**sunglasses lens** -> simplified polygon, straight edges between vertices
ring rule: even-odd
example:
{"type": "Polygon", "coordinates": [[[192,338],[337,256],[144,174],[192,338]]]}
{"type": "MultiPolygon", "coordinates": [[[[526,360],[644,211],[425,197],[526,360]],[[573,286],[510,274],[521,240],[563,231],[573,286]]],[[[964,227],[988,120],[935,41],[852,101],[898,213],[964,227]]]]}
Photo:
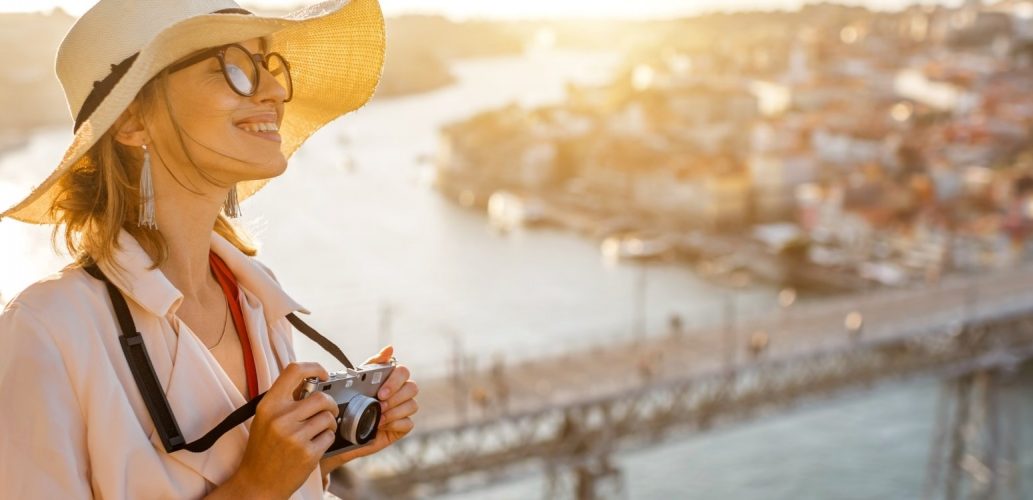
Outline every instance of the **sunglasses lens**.
{"type": "Polygon", "coordinates": [[[258,75],[257,69],[254,62],[246,51],[236,46],[228,46],[224,54],[225,67],[224,68],[227,80],[237,93],[247,96],[255,93],[258,75]]]}
{"type": "Polygon", "coordinates": [[[278,54],[273,53],[267,58],[268,69],[269,73],[273,76],[279,85],[285,89],[286,93],[285,101],[289,101],[293,94],[292,80],[289,72],[289,68],[285,60],[278,54]]]}

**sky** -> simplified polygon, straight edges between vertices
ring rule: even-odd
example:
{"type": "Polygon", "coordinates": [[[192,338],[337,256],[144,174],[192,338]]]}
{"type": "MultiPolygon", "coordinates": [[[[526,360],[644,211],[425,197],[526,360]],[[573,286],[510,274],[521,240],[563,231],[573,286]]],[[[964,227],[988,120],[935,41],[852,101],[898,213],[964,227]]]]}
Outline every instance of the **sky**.
{"type": "MultiPolygon", "coordinates": [[[[807,1],[801,0],[556,0],[380,0],[387,16],[409,13],[441,14],[456,20],[475,18],[505,19],[598,17],[607,18],[659,18],[695,14],[701,12],[719,10],[764,9],[795,9],[807,1]]],[[[94,4],[96,0],[0,0],[0,12],[44,11],[59,7],[78,16],[94,4]]],[[[959,4],[963,0],[922,0],[918,2],[911,0],[840,0],[841,2],[883,10],[895,10],[914,3],[939,3],[952,5],[959,4]]],[[[264,8],[282,9],[316,2],[293,0],[237,0],[241,4],[259,9],[264,8]]]]}

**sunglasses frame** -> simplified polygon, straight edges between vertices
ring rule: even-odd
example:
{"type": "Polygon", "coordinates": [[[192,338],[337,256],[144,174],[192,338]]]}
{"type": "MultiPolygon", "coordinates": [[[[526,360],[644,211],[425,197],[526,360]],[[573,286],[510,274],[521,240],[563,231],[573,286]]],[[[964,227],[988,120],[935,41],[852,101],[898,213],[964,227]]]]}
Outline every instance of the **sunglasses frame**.
{"type": "Polygon", "coordinates": [[[214,56],[219,62],[222,74],[229,87],[236,93],[244,97],[251,97],[256,94],[261,84],[261,72],[259,66],[269,72],[269,61],[271,57],[278,57],[283,64],[288,85],[285,90],[289,93],[283,102],[289,102],[293,97],[293,82],[290,70],[290,63],[280,54],[276,52],[265,54],[251,53],[248,49],[236,43],[205,49],[170,65],[167,69],[169,74],[179,71],[214,56]],[[256,78],[253,88],[249,93],[241,92],[232,82],[226,68],[225,53],[231,47],[238,48],[248,55],[255,70],[256,78]]]}

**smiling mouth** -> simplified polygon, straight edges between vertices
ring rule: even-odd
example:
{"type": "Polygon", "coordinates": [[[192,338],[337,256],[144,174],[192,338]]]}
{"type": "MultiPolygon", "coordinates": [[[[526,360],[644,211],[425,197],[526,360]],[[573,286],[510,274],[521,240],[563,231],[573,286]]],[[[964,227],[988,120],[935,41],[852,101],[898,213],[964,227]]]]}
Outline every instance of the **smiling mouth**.
{"type": "Polygon", "coordinates": [[[264,122],[260,123],[241,123],[236,125],[236,127],[250,134],[269,140],[279,142],[281,139],[279,132],[279,128],[277,124],[273,122],[264,122]]]}

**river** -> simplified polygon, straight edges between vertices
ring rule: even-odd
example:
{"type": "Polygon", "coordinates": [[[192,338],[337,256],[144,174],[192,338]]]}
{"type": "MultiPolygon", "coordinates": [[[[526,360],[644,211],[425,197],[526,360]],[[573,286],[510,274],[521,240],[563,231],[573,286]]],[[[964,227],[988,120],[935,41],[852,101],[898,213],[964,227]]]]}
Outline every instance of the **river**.
{"type": "MultiPolygon", "coordinates": [[[[374,102],[318,132],[299,150],[285,174],[243,205],[243,222],[262,243],[260,258],[274,270],[285,289],[314,313],[310,321],[357,359],[374,352],[382,342],[393,342],[398,358],[412,366],[416,379],[443,374],[450,358],[458,351],[482,363],[499,356],[508,360],[558,352],[629,336],[641,321],[652,334],[662,332],[670,314],[679,313],[689,329],[720,323],[727,294],[676,265],[611,265],[600,256],[598,243],[557,229],[529,230],[502,234],[492,231],[484,215],[462,208],[433,190],[427,157],[434,155],[439,125],[511,102],[532,105],[562,100],[565,81],[593,82],[606,79],[618,60],[614,55],[556,51],[520,57],[471,60],[456,64],[457,84],[429,93],[374,102]]],[[[620,457],[630,498],[718,498],[724,499],[817,498],[918,498],[923,480],[937,393],[935,380],[909,382],[856,397],[821,404],[620,457]]],[[[68,259],[49,252],[49,229],[6,220],[0,225],[0,293],[6,300],[36,279],[61,267],[68,259]]],[[[8,206],[56,164],[71,136],[67,130],[47,130],[34,135],[25,146],[0,157],[0,205],[8,206]]],[[[541,493],[542,478],[529,478],[453,498],[529,498],[541,493]]],[[[737,293],[738,312],[758,315],[775,307],[777,289],[757,284],[737,293]]],[[[329,357],[299,340],[299,356],[332,364],[329,357]]],[[[1033,416],[1028,390],[1023,395],[1027,416],[1033,416]]]]}

